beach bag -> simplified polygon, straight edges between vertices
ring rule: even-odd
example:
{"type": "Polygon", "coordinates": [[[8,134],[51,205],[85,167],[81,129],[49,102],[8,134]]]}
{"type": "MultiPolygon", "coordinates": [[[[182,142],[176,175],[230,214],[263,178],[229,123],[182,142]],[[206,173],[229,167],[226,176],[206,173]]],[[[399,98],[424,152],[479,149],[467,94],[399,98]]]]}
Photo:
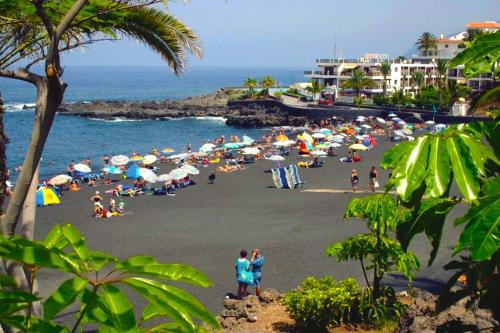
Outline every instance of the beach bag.
{"type": "Polygon", "coordinates": [[[379,181],[375,181],[374,186],[374,188],[379,188],[380,186],[378,182],[379,181]]]}
{"type": "Polygon", "coordinates": [[[248,285],[253,286],[254,284],[254,276],[252,272],[248,271],[242,271],[240,272],[239,273],[237,279],[238,282],[247,284],[248,285]]]}

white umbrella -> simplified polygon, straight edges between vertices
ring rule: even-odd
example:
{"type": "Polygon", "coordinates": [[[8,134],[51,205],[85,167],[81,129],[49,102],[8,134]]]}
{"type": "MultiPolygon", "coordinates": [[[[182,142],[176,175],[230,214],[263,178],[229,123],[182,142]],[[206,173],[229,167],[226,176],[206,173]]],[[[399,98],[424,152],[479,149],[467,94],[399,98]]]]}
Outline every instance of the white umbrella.
{"type": "Polygon", "coordinates": [[[157,176],[156,180],[159,182],[166,182],[171,180],[171,178],[169,174],[164,174],[157,176]]]}
{"type": "Polygon", "coordinates": [[[351,149],[356,150],[361,150],[363,151],[368,149],[369,148],[361,144],[354,144],[348,147],[351,149]]]}
{"type": "Polygon", "coordinates": [[[357,116],[358,119],[366,119],[366,117],[361,115],[357,116]]]}
{"type": "Polygon", "coordinates": [[[363,118],[357,118],[356,121],[361,122],[365,122],[365,119],[363,118]]]}
{"type": "Polygon", "coordinates": [[[395,133],[393,134],[397,134],[395,135],[403,137],[405,136],[403,132],[401,130],[397,130],[393,132],[395,133]]]}
{"type": "Polygon", "coordinates": [[[157,157],[153,155],[146,155],[142,161],[142,164],[148,165],[152,164],[157,161],[157,157]]]}
{"type": "Polygon", "coordinates": [[[407,136],[407,138],[409,141],[413,141],[416,139],[412,136],[407,136]]]}
{"type": "Polygon", "coordinates": [[[206,153],[213,151],[216,147],[216,145],[211,143],[207,143],[203,145],[199,148],[200,153],[201,152],[205,152],[206,153]]]}
{"type": "Polygon", "coordinates": [[[62,185],[73,179],[71,176],[63,174],[59,175],[58,175],[52,178],[48,181],[48,184],[53,185],[62,185]]]}
{"type": "Polygon", "coordinates": [[[188,174],[197,175],[199,175],[200,171],[196,168],[193,166],[189,164],[185,164],[181,167],[186,170],[188,174]]]}
{"type": "Polygon", "coordinates": [[[322,133],[316,133],[312,134],[312,137],[318,139],[322,139],[326,138],[326,135],[322,133]]]}
{"type": "Polygon", "coordinates": [[[434,121],[430,120],[428,121],[426,121],[425,124],[429,125],[433,125],[436,123],[434,121]]]}
{"type": "Polygon", "coordinates": [[[310,154],[310,155],[315,156],[326,156],[327,154],[326,152],[319,150],[313,150],[315,151],[311,151],[310,154]]]}
{"type": "Polygon", "coordinates": [[[150,169],[144,168],[140,168],[139,171],[140,176],[146,181],[150,183],[154,183],[157,182],[157,175],[150,169]]]}
{"type": "Polygon", "coordinates": [[[387,116],[389,117],[397,117],[397,115],[393,113],[392,113],[387,116]]]}
{"type": "Polygon", "coordinates": [[[336,142],[334,142],[330,144],[330,147],[335,148],[341,147],[342,145],[336,142]]]}
{"type": "Polygon", "coordinates": [[[285,158],[283,156],[279,155],[273,155],[269,157],[268,156],[267,160],[275,161],[277,162],[281,161],[285,161],[285,158]]]}
{"type": "Polygon", "coordinates": [[[90,167],[88,165],[80,163],[74,165],[74,170],[75,170],[79,172],[86,173],[90,173],[92,171],[90,167]]]}
{"type": "Polygon", "coordinates": [[[129,161],[129,157],[124,155],[116,155],[111,158],[111,163],[114,165],[119,165],[117,166],[126,165],[129,161]]]}
{"type": "Polygon", "coordinates": [[[399,125],[406,125],[407,123],[405,121],[401,120],[397,122],[399,125]]]}
{"type": "Polygon", "coordinates": [[[252,147],[248,147],[243,149],[242,148],[242,153],[246,155],[256,155],[260,153],[260,150],[258,148],[252,147]]]}
{"type": "Polygon", "coordinates": [[[366,124],[360,126],[363,127],[367,129],[371,129],[372,127],[366,124]]]}
{"type": "Polygon", "coordinates": [[[174,159],[178,159],[182,160],[188,157],[189,155],[186,153],[180,153],[182,154],[173,155],[167,158],[174,160],[174,159]]]}
{"type": "Polygon", "coordinates": [[[179,180],[184,178],[188,176],[188,171],[184,168],[176,168],[178,169],[173,169],[169,174],[170,178],[174,180],[179,180]]]}
{"type": "Polygon", "coordinates": [[[378,122],[382,124],[386,124],[386,121],[383,119],[379,117],[376,117],[376,119],[378,122]]]}

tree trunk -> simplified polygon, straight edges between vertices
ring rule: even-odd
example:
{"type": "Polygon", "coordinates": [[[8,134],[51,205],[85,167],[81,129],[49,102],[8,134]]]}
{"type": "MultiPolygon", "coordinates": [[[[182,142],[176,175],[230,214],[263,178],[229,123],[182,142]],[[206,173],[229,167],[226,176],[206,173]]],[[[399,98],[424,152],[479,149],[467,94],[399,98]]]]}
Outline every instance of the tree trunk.
{"type": "Polygon", "coordinates": [[[3,234],[9,236],[14,234],[20,215],[34,175],[42,154],[44,146],[51,128],[56,112],[62,101],[65,86],[60,82],[57,76],[52,78],[44,78],[37,83],[37,96],[35,117],[33,127],[30,144],[12,197],[9,202],[5,216],[2,220],[2,230],[3,234]]]}
{"type": "Polygon", "coordinates": [[[379,274],[380,276],[379,269],[379,251],[381,239],[380,238],[380,223],[377,223],[376,234],[377,240],[375,248],[374,267],[373,289],[373,293],[374,299],[377,299],[380,295],[380,279],[379,274]]]}
{"type": "Polygon", "coordinates": [[[4,215],[3,205],[6,193],[6,187],[7,173],[6,158],[7,160],[6,151],[6,147],[8,139],[4,131],[4,109],[3,100],[0,92],[0,220],[3,220],[3,213],[4,215]]]}

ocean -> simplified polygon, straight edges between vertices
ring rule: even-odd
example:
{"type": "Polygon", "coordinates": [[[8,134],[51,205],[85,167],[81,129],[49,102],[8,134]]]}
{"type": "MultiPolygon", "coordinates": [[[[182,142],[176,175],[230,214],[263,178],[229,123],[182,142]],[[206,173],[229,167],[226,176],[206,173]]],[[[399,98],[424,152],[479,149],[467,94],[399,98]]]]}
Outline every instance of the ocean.
{"type": "MultiPolygon", "coordinates": [[[[93,119],[86,119],[74,116],[57,116],[45,147],[41,167],[41,179],[64,172],[70,160],[92,159],[96,169],[102,164],[101,157],[105,154],[111,155],[122,154],[130,155],[133,151],[146,154],[153,148],[162,149],[168,146],[181,153],[190,142],[195,149],[207,141],[223,134],[227,137],[233,134],[241,136],[245,134],[258,139],[265,133],[263,129],[237,129],[226,126],[222,118],[191,118],[162,121],[147,120],[143,121],[118,120],[108,121],[93,119]]],[[[303,72],[301,68],[252,68],[192,67],[181,77],[177,77],[165,67],[69,67],[65,68],[64,80],[68,83],[64,102],[104,100],[152,100],[177,99],[211,93],[222,87],[240,86],[247,77],[254,77],[258,79],[266,75],[272,76],[282,86],[304,81],[303,72]]],[[[34,112],[32,108],[22,109],[26,106],[34,106],[36,91],[34,87],[27,83],[0,78],[0,91],[4,99],[6,112],[4,117],[6,132],[9,139],[7,150],[7,164],[10,169],[22,164],[31,133],[34,112]]],[[[12,180],[17,175],[12,172],[12,180]]]]}

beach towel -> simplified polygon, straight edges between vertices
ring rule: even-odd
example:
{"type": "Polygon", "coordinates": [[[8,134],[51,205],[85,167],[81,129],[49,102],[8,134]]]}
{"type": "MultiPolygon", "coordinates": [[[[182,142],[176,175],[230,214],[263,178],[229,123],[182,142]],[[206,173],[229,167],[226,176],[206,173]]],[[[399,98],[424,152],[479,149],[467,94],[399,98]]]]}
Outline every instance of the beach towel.
{"type": "Polygon", "coordinates": [[[287,168],[282,167],[275,170],[274,169],[272,170],[273,174],[273,179],[275,182],[276,187],[279,189],[284,188],[293,189],[295,188],[291,173],[289,171],[287,168]]]}
{"type": "Polygon", "coordinates": [[[302,187],[305,183],[305,181],[302,181],[300,177],[298,167],[296,164],[292,164],[291,166],[290,164],[289,170],[295,188],[296,187],[302,187]]]}

